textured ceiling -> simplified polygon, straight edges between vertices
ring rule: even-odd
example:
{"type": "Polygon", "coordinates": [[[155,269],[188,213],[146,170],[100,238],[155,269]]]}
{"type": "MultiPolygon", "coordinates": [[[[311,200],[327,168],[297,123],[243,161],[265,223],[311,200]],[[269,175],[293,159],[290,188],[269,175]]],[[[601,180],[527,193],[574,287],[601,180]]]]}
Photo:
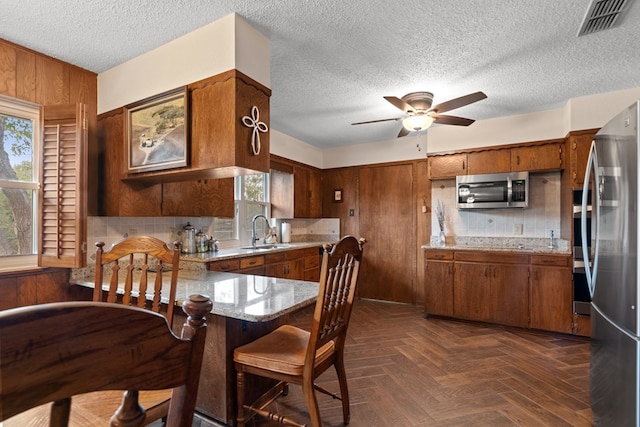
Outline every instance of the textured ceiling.
{"type": "Polygon", "coordinates": [[[404,0],[398,3],[386,0],[215,0],[2,0],[0,11],[0,37],[99,73],[235,11],[271,40],[271,128],[320,147],[327,147],[394,139],[402,125],[397,122],[350,126],[354,122],[402,116],[401,112],[383,99],[383,95],[400,97],[411,91],[433,91],[435,104],[482,89],[489,99],[447,113],[481,120],[561,107],[571,98],[640,86],[640,7],[632,3],[629,13],[618,27],[581,37],[576,36],[590,2],[583,0],[404,0]]]}

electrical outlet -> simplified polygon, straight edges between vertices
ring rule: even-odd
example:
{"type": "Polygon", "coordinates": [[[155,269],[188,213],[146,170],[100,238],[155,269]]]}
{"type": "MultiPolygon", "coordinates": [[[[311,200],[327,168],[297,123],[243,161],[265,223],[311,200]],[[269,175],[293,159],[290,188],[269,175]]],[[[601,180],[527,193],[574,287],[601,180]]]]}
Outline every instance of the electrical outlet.
{"type": "Polygon", "coordinates": [[[516,235],[522,235],[523,233],[523,224],[519,223],[517,224],[513,224],[513,234],[516,235]]]}

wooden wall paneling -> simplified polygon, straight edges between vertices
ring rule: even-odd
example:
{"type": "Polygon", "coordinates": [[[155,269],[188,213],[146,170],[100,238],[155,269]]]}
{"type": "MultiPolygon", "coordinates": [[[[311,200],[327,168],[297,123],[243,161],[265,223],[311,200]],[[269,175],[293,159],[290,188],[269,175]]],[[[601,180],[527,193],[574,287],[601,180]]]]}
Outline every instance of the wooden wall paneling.
{"type": "Polygon", "coordinates": [[[360,235],[368,240],[360,273],[358,296],[367,298],[408,303],[415,303],[415,285],[414,281],[416,269],[416,243],[413,183],[413,164],[396,164],[385,166],[362,167],[359,171],[358,195],[360,208],[360,235]]]}
{"type": "Polygon", "coordinates": [[[18,307],[18,293],[17,288],[16,277],[0,277],[0,310],[4,310],[13,308],[18,307]]]}
{"type": "Polygon", "coordinates": [[[0,94],[12,97],[16,97],[16,49],[12,46],[0,43],[0,94]]]}
{"type": "Polygon", "coordinates": [[[322,198],[322,216],[326,218],[340,218],[340,236],[349,235],[360,237],[359,220],[358,179],[358,167],[350,167],[348,168],[328,169],[323,171],[322,176],[322,187],[323,191],[322,198]],[[334,189],[342,189],[342,202],[338,203],[334,202],[334,189]],[[353,210],[353,216],[349,215],[351,210],[353,210]]]}
{"type": "MultiPolygon", "coordinates": [[[[36,297],[36,303],[41,304],[66,301],[70,299],[69,284],[69,269],[50,269],[42,274],[35,275],[36,297]]],[[[23,276],[18,278],[18,286],[21,287],[22,280],[30,276],[23,276]]]]}
{"type": "Polygon", "coordinates": [[[36,103],[40,103],[41,101],[37,95],[36,70],[36,55],[32,52],[20,49],[16,50],[16,98],[36,103]]]}
{"type": "MultiPolygon", "coordinates": [[[[431,183],[428,178],[427,161],[425,158],[416,162],[414,166],[415,170],[415,187],[416,201],[415,205],[416,219],[416,243],[415,247],[416,255],[416,284],[424,283],[425,271],[425,261],[421,246],[430,242],[431,230],[431,183]],[[427,212],[422,212],[424,207],[427,212]]],[[[416,303],[420,304],[425,301],[424,286],[416,286],[416,303]]]]}
{"type": "Polygon", "coordinates": [[[61,62],[45,56],[36,56],[36,85],[38,101],[41,105],[69,104],[69,66],[61,62]]]}

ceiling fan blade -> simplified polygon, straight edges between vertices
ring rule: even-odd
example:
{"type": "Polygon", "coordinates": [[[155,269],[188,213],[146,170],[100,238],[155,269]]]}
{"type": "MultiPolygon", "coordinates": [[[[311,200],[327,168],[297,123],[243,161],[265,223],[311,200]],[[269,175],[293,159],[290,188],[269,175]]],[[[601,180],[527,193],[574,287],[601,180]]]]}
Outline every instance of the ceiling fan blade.
{"type": "Polygon", "coordinates": [[[434,117],[434,122],[440,124],[449,125],[468,126],[472,124],[475,120],[471,119],[454,116],[436,114],[434,117]]]}
{"type": "Polygon", "coordinates": [[[352,125],[356,125],[365,124],[382,122],[391,121],[397,121],[403,119],[401,118],[391,118],[387,119],[383,119],[368,121],[352,123],[352,125]]]}
{"type": "Polygon", "coordinates": [[[403,137],[409,134],[411,132],[408,130],[403,126],[400,131],[398,135],[398,137],[403,137]]]}
{"type": "Polygon", "coordinates": [[[459,108],[474,103],[483,99],[487,98],[487,95],[480,91],[470,94],[441,103],[431,108],[430,110],[439,113],[444,112],[459,108]]]}
{"type": "Polygon", "coordinates": [[[385,99],[393,105],[406,113],[412,112],[415,110],[412,106],[401,99],[396,97],[390,96],[385,96],[384,99],[385,99]]]}

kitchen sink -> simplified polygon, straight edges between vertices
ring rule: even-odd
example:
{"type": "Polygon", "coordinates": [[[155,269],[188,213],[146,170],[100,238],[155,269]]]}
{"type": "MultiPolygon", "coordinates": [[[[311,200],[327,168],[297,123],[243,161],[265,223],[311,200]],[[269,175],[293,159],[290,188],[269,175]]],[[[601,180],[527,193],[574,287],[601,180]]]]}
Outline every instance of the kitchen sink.
{"type": "Polygon", "coordinates": [[[240,248],[240,249],[251,250],[267,250],[287,247],[287,245],[269,244],[261,244],[263,245],[249,246],[245,246],[240,248]]]}

